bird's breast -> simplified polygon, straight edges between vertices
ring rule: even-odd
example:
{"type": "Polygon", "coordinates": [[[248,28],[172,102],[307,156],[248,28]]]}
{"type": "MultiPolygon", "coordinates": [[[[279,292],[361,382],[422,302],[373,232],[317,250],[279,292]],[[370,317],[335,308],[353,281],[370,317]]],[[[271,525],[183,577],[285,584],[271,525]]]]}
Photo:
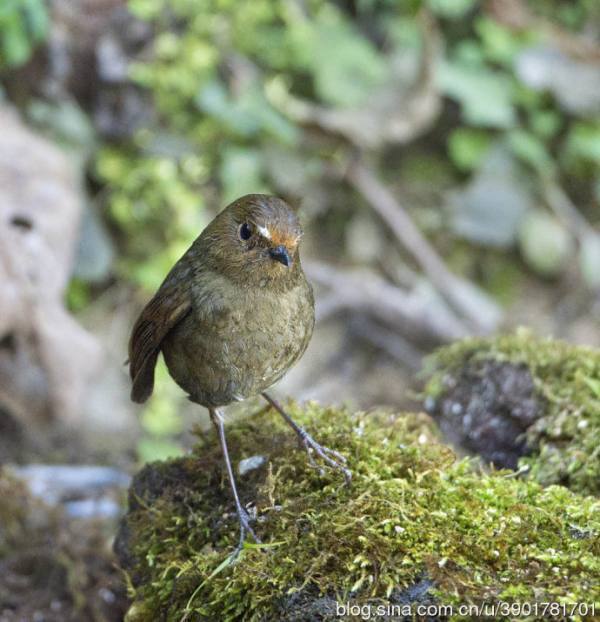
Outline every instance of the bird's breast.
{"type": "Polygon", "coordinates": [[[314,323],[314,303],[310,286],[305,281],[283,293],[272,293],[268,288],[244,289],[222,289],[217,297],[206,300],[177,327],[163,350],[172,377],[197,401],[206,405],[222,405],[260,393],[282,377],[304,352],[311,337],[314,323]]]}

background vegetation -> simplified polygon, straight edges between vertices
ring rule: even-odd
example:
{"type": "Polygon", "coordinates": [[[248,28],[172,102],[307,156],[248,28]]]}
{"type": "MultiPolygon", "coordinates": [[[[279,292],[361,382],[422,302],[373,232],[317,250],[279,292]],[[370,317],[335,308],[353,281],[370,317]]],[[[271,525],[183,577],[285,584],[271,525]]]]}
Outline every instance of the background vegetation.
{"type": "MultiPolygon", "coordinates": [[[[597,2],[436,0],[389,1],[147,0],[80,2],[9,0],[0,9],[0,57],[5,105],[16,105],[28,122],[74,155],[82,179],[82,199],[86,204],[82,244],[66,301],[83,318],[116,298],[127,322],[214,213],[235,197],[248,192],[272,192],[300,205],[309,233],[305,254],[310,276],[319,286],[323,322],[341,323],[354,352],[405,369],[415,368],[433,345],[465,334],[487,332],[506,324],[531,322],[541,312],[531,293],[544,302],[542,329],[591,342],[598,320],[600,159],[599,8],[597,2]],[[393,315],[396,294],[416,304],[417,313],[393,315]],[[346,295],[354,287],[357,267],[373,288],[356,297],[346,295]]],[[[169,386],[162,369],[157,396],[141,419],[146,434],[138,448],[144,457],[168,454],[185,426],[177,413],[177,389],[169,386]]]]}
{"type": "MultiPolygon", "coordinates": [[[[175,261],[219,210],[244,192],[270,192],[299,207],[305,230],[302,258],[317,299],[317,330],[303,359],[276,389],[280,396],[321,401],[295,410],[349,457],[355,472],[354,488],[337,490],[305,466],[304,456],[275,441],[270,411],[228,427],[234,462],[254,452],[269,453],[269,477],[254,495],[266,541],[292,539],[313,581],[306,603],[369,588],[386,597],[403,587],[440,598],[579,601],[597,582],[597,493],[600,339],[600,2],[590,0],[0,0],[0,491],[0,619],[42,619],[53,622],[121,620],[135,595],[142,616],[167,603],[182,614],[279,606],[279,592],[295,584],[281,557],[245,550],[246,574],[221,562],[236,527],[222,480],[219,454],[205,414],[187,400],[160,363],[153,397],[142,409],[131,405],[125,360],[131,324],[175,261]],[[117,569],[110,546],[124,509],[124,490],[142,463],[182,454],[195,445],[197,453],[145,467],[133,484],[129,520],[119,532],[120,554],[136,553],[128,575],[117,569]],[[268,590],[236,598],[256,570],[280,577],[268,590]],[[353,502],[360,520],[344,525],[322,505],[353,502]],[[307,543],[326,543],[315,557],[294,534],[312,516],[307,543]],[[430,415],[374,415],[373,406],[388,406],[393,413],[426,409],[430,415]],[[434,376],[424,388],[423,358],[433,352],[434,376]],[[448,442],[479,457],[457,462],[448,442]],[[331,547],[337,559],[355,560],[330,572],[331,547]],[[337,528],[359,537],[330,542],[337,528]],[[298,520],[311,493],[316,507],[298,520]],[[147,483],[159,496],[135,495],[147,483]],[[369,565],[376,546],[383,566],[369,565]],[[487,469],[490,460],[515,472],[487,469]]],[[[264,466],[240,480],[242,496],[253,497],[252,481],[267,474],[264,466]]],[[[256,410],[248,403],[227,409],[229,419],[256,410]]]]}

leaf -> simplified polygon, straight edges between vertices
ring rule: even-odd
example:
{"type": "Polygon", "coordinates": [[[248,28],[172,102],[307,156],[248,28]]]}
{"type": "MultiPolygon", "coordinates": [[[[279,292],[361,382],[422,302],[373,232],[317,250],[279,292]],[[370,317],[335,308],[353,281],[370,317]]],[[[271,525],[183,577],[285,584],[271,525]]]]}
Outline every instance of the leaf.
{"type": "Polygon", "coordinates": [[[519,39],[512,31],[495,20],[488,17],[481,17],[475,20],[475,29],[481,40],[485,56],[492,62],[501,63],[505,65],[510,65],[513,61],[517,54],[522,49],[523,44],[519,39]]]}
{"type": "Polygon", "coordinates": [[[567,231],[558,220],[544,211],[535,209],[529,212],[522,223],[519,233],[519,239],[521,252],[526,263],[535,271],[543,276],[551,277],[560,274],[565,268],[572,255],[574,247],[573,240],[567,231]]]}
{"type": "Polygon", "coordinates": [[[481,161],[490,145],[490,137],[486,132],[479,130],[468,128],[458,128],[450,134],[448,142],[448,149],[451,159],[458,168],[464,171],[474,170],[481,161]]]}
{"type": "Polygon", "coordinates": [[[520,221],[528,210],[534,205],[528,189],[521,182],[514,159],[501,143],[491,147],[479,163],[479,169],[475,175],[463,189],[450,194],[448,203],[452,216],[451,224],[454,231],[459,235],[475,243],[504,248],[513,245],[517,238],[520,221]]]}
{"type": "Polygon", "coordinates": [[[442,17],[450,19],[457,19],[462,17],[473,8],[476,0],[427,0],[427,5],[432,12],[442,17]]]}
{"type": "Polygon", "coordinates": [[[141,418],[141,424],[143,429],[154,437],[167,437],[178,433],[182,431],[183,425],[181,418],[175,410],[175,403],[164,395],[157,391],[157,394],[148,407],[144,411],[141,418]]]}
{"type": "Polygon", "coordinates": [[[464,120],[468,124],[485,127],[510,128],[515,124],[516,118],[515,112],[512,102],[512,84],[508,77],[491,71],[487,68],[468,65],[460,62],[441,62],[437,76],[438,84],[444,94],[460,103],[464,120]]]}
{"type": "Polygon", "coordinates": [[[35,45],[42,41],[46,36],[48,31],[48,17],[46,5],[43,0],[21,0],[17,2],[8,2],[4,0],[4,4],[0,8],[0,66],[18,67],[28,60],[35,45]]]}
{"type": "Polygon", "coordinates": [[[293,144],[297,137],[297,130],[291,123],[276,110],[272,106],[265,96],[262,86],[255,83],[241,92],[237,98],[231,98],[224,85],[219,80],[213,80],[203,86],[196,98],[196,103],[201,110],[224,123],[231,130],[245,137],[253,137],[263,131],[288,144],[293,144]]]}
{"type": "Polygon", "coordinates": [[[540,137],[548,139],[553,137],[560,130],[564,120],[564,118],[554,110],[541,110],[536,107],[530,111],[529,116],[530,123],[533,130],[540,137]]]}
{"type": "Polygon", "coordinates": [[[586,383],[593,393],[596,398],[600,398],[600,380],[598,379],[587,377],[583,377],[583,381],[586,383]]]}
{"type": "Polygon", "coordinates": [[[515,72],[518,79],[529,88],[539,92],[550,92],[564,111],[576,116],[582,116],[597,117],[600,107],[600,73],[596,64],[592,59],[586,60],[575,58],[556,46],[546,44],[542,46],[530,47],[519,54],[515,61],[515,72]]]}
{"type": "Polygon", "coordinates": [[[585,160],[596,164],[600,164],[600,123],[588,123],[580,122],[574,124],[570,129],[566,145],[566,153],[568,159],[575,160],[585,160]]]}
{"type": "Polygon", "coordinates": [[[131,11],[133,15],[142,20],[150,20],[159,16],[164,9],[164,6],[161,0],[129,0],[128,5],[128,10],[131,11]]]}
{"type": "Polygon", "coordinates": [[[223,201],[227,203],[245,194],[263,192],[267,190],[262,177],[263,171],[262,153],[258,150],[231,146],[224,151],[220,171],[220,177],[223,188],[223,201]]]}
{"type": "Polygon", "coordinates": [[[0,25],[0,66],[16,67],[26,62],[30,55],[31,49],[21,16],[16,10],[3,16],[0,25]]]}
{"type": "Polygon", "coordinates": [[[508,141],[511,148],[514,153],[538,172],[544,174],[548,174],[552,172],[555,167],[552,158],[543,142],[533,134],[520,129],[511,131],[508,135],[508,141]]]}
{"type": "Polygon", "coordinates": [[[385,59],[366,38],[362,36],[341,12],[329,4],[325,4],[312,21],[305,21],[295,29],[291,40],[295,49],[307,69],[313,74],[316,92],[323,102],[342,107],[355,107],[364,103],[374,88],[382,85],[389,76],[389,67],[385,59]]]}
{"type": "Polygon", "coordinates": [[[48,14],[44,0],[22,0],[27,29],[31,36],[32,41],[39,42],[43,40],[47,34],[49,23],[48,14]]]}

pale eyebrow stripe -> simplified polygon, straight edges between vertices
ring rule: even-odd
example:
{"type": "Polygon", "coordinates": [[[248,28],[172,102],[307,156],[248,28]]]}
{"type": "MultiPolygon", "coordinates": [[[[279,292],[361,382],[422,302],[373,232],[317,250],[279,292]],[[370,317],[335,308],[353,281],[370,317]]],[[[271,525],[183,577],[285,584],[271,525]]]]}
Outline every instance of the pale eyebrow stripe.
{"type": "Polygon", "coordinates": [[[257,229],[261,236],[267,239],[271,239],[271,235],[269,230],[266,226],[257,225],[257,229]]]}

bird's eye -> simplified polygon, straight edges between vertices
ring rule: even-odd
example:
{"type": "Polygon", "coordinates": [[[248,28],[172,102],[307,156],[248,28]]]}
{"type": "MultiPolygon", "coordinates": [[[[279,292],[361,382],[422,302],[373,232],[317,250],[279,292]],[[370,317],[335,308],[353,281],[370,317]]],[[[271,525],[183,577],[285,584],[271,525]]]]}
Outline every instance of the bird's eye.
{"type": "Polygon", "coordinates": [[[239,236],[240,239],[244,241],[249,240],[252,235],[252,226],[247,223],[242,223],[239,228],[238,232],[239,236]]]}

